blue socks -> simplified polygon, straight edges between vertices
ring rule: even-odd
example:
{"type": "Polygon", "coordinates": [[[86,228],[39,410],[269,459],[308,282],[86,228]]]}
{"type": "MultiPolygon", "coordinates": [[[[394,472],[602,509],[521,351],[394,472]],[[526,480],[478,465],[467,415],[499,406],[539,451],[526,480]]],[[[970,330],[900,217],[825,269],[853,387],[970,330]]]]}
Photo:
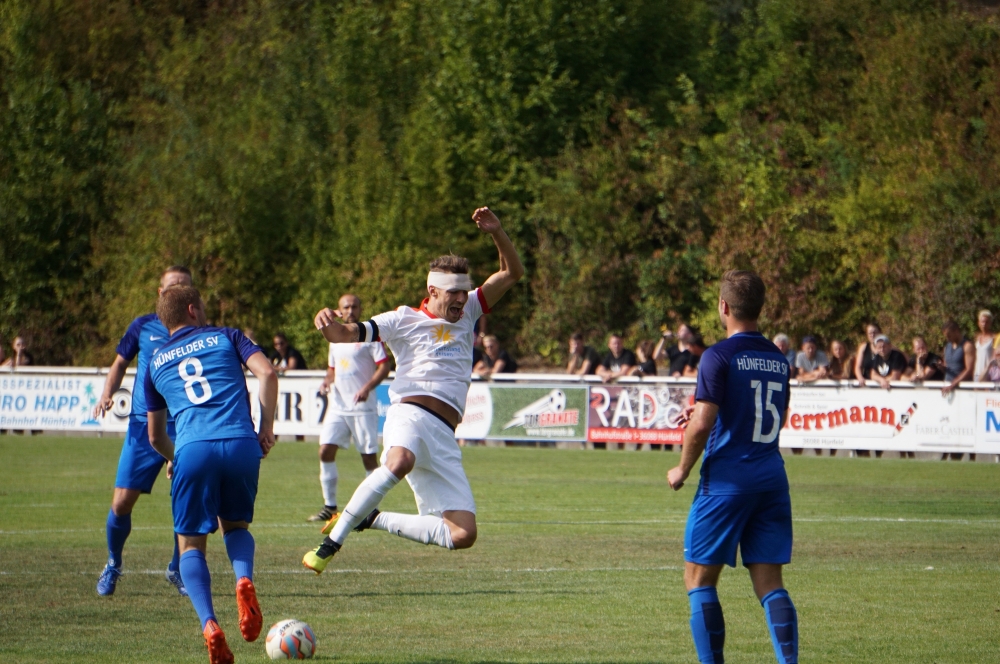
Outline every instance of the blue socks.
{"type": "Polygon", "coordinates": [[[239,528],[227,532],[224,536],[224,541],[237,581],[244,576],[252,581],[255,547],[255,541],[247,529],[239,528]]]}
{"type": "Polygon", "coordinates": [[[199,617],[203,630],[208,620],[216,620],[212,601],[211,586],[211,579],[204,552],[196,550],[189,550],[180,557],[179,568],[181,576],[192,603],[199,617]]]}
{"type": "Polygon", "coordinates": [[[798,644],[797,613],[788,593],[783,587],[766,595],[761,601],[765,614],[778,664],[798,664],[798,644]]]}
{"type": "Polygon", "coordinates": [[[122,566],[122,554],[124,545],[131,531],[131,514],[120,516],[115,515],[113,510],[109,510],[106,525],[106,532],[109,557],[114,567],[120,569],[122,566]]]}
{"type": "Polygon", "coordinates": [[[715,587],[707,586],[688,591],[691,610],[690,624],[699,661],[703,664],[724,664],[723,650],[725,638],[725,624],[722,610],[715,587]]]}
{"type": "Polygon", "coordinates": [[[175,531],[174,536],[174,547],[173,556],[169,564],[167,570],[175,572],[179,570],[179,543],[178,536],[175,531]]]}

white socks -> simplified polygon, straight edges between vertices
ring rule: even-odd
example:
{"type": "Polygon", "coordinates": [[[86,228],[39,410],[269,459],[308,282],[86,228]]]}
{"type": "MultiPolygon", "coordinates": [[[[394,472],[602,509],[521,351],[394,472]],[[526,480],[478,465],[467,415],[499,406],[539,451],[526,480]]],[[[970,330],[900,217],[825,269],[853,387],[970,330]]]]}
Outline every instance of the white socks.
{"type": "Polygon", "coordinates": [[[372,527],[376,529],[386,531],[407,539],[425,544],[435,544],[446,549],[455,549],[449,528],[442,518],[434,516],[424,516],[382,512],[375,520],[372,527]]]}
{"type": "Polygon", "coordinates": [[[329,536],[331,540],[342,545],[351,530],[375,509],[389,491],[400,481],[393,473],[383,466],[375,470],[359,485],[349,502],[344,508],[332,531],[329,536]]]}
{"type": "Polygon", "coordinates": [[[338,505],[336,495],[337,497],[338,471],[336,461],[326,462],[320,461],[320,479],[323,495],[324,505],[328,507],[334,507],[338,505]]]}

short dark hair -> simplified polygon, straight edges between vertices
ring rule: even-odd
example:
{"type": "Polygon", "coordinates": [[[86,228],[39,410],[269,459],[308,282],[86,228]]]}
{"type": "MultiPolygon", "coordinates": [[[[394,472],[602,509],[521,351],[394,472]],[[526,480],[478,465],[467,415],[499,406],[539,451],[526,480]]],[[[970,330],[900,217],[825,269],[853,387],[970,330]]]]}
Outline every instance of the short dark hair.
{"type": "Polygon", "coordinates": [[[953,319],[948,319],[945,323],[942,328],[943,331],[958,330],[960,331],[961,329],[957,322],[953,319]]]}
{"type": "Polygon", "coordinates": [[[178,285],[164,290],[157,301],[156,312],[162,324],[169,330],[179,327],[188,321],[187,312],[189,305],[200,303],[201,297],[199,292],[195,287],[178,285]]]}
{"type": "Polygon", "coordinates": [[[758,319],[765,301],[766,289],[764,282],[756,273],[742,270],[729,270],[723,275],[720,291],[720,298],[727,302],[734,318],[743,321],[754,321],[758,319]]]}
{"type": "Polygon", "coordinates": [[[160,280],[162,281],[163,277],[170,273],[179,273],[187,275],[190,278],[192,278],[192,272],[188,267],[180,265],[173,265],[162,272],[160,276],[160,280]]]}
{"type": "Polygon", "coordinates": [[[582,342],[584,341],[584,337],[582,333],[578,332],[574,332],[570,337],[571,342],[572,341],[582,342]]]}
{"type": "Polygon", "coordinates": [[[286,342],[288,341],[288,339],[285,333],[279,331],[273,335],[273,338],[278,339],[280,339],[286,342]]]}
{"type": "Polygon", "coordinates": [[[469,263],[467,259],[450,253],[449,255],[441,256],[430,262],[430,271],[457,274],[469,274],[469,263]]]}

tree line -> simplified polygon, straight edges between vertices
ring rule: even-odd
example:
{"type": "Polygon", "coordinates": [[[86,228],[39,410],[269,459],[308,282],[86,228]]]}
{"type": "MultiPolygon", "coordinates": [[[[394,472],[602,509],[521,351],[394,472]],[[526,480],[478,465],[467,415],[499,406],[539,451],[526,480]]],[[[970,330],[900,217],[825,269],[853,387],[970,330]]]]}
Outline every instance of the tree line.
{"type": "Polygon", "coordinates": [[[1000,306],[1000,200],[1000,23],[991,3],[920,0],[427,0],[347,1],[271,0],[0,0],[0,335],[26,333],[41,362],[105,365],[129,320],[154,306],[156,277],[168,264],[189,264],[216,324],[254,328],[262,338],[282,329],[316,365],[324,355],[322,339],[311,330],[312,313],[348,290],[362,297],[368,314],[421,301],[427,261],[449,251],[468,256],[480,281],[496,266],[495,251],[468,219],[475,206],[491,205],[522,252],[528,275],[491,316],[490,329],[520,354],[561,363],[568,335],[577,329],[596,338],[615,329],[631,340],[658,335],[661,326],[691,320],[712,340],[721,334],[715,314],[715,281],[731,266],[758,270],[770,289],[763,322],[767,331],[856,338],[864,321],[876,318],[894,338],[919,332],[939,341],[941,322],[952,316],[971,332],[978,308],[1000,306]]]}

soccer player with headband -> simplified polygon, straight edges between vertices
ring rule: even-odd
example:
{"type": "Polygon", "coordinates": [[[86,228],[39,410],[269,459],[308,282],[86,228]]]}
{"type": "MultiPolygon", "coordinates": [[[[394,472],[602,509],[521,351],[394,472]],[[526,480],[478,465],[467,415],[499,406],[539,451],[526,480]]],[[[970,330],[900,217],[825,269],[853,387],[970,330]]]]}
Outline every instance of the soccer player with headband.
{"type": "Polygon", "coordinates": [[[517,252],[494,213],[483,206],[471,215],[478,228],[491,236],[499,252],[499,269],[478,288],[473,289],[467,260],[450,254],[432,261],[427,281],[428,296],[419,308],[403,307],[378,315],[363,323],[341,323],[330,308],[319,311],[313,322],[329,343],[386,343],[396,358],[396,375],[389,392],[392,404],[387,413],[383,434],[382,465],[360,484],[340,515],[330,520],[322,531],[329,534],[320,546],[305,554],[302,564],[318,574],[322,572],[353,530],[380,529],[414,541],[454,549],[471,548],[477,537],[475,501],[461,462],[461,452],[454,433],[463,416],[471,377],[475,323],[522,277],[524,270],[517,252]],[[384,496],[404,477],[414,492],[418,515],[391,513],[377,510],[384,496]]]}

